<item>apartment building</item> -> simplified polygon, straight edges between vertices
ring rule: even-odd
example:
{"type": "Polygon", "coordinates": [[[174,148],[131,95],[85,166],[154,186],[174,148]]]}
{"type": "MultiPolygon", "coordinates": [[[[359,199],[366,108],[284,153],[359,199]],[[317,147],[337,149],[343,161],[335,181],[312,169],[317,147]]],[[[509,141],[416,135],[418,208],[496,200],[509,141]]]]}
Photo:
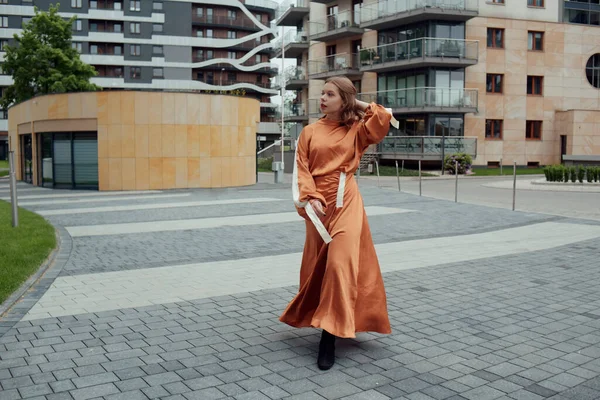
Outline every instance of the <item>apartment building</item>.
{"type": "Polygon", "coordinates": [[[319,116],[318,99],[325,78],[342,74],[354,81],[363,100],[376,101],[392,109],[400,124],[400,129],[391,128],[388,137],[374,151],[383,162],[396,159],[417,160],[438,164],[445,154],[461,151],[473,154],[475,165],[495,167],[501,163],[534,166],[560,162],[563,156],[579,156],[600,155],[600,90],[600,7],[592,1],[538,0],[344,0],[293,0],[282,4],[276,15],[277,25],[295,27],[297,34],[289,33],[284,39],[286,55],[297,59],[297,67],[287,71],[286,89],[296,90],[297,103],[286,112],[286,120],[307,124],[319,116]]]}
{"type": "MultiPolygon", "coordinates": [[[[182,91],[215,91],[244,90],[246,95],[261,100],[261,121],[257,132],[262,136],[278,136],[280,131],[275,118],[277,105],[270,103],[270,97],[278,93],[270,84],[270,78],[277,74],[276,66],[270,63],[273,52],[271,42],[275,34],[269,25],[279,4],[269,0],[96,0],[1,0],[0,6],[0,50],[12,41],[13,34],[20,32],[22,25],[34,15],[34,6],[46,11],[50,4],[60,2],[60,14],[65,17],[78,16],[73,26],[73,46],[79,50],[83,61],[94,66],[99,75],[91,80],[102,88],[115,90],[134,89],[182,91]]],[[[7,113],[4,109],[0,113],[0,135],[7,133],[7,113]]],[[[0,78],[0,90],[12,83],[11,77],[3,74],[0,78]]],[[[0,142],[0,156],[2,156],[2,146],[0,142]]]]}

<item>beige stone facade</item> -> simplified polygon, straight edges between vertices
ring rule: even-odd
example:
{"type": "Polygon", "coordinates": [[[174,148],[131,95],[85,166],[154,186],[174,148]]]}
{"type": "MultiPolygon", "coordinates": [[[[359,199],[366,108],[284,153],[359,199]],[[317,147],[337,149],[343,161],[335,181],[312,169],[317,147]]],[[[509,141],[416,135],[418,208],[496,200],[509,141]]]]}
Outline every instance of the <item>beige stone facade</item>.
{"type": "Polygon", "coordinates": [[[16,153],[18,179],[23,179],[21,146],[19,136],[32,134],[33,184],[40,185],[40,142],[38,134],[46,132],[97,132],[98,164],[98,190],[139,190],[185,188],[212,188],[250,185],[255,183],[256,163],[255,157],[257,125],[260,119],[259,100],[234,96],[182,93],[127,91],[108,91],[89,93],[75,93],[41,96],[19,104],[9,109],[9,134],[12,148],[16,153]]]}
{"type": "Polygon", "coordinates": [[[474,163],[480,165],[498,162],[502,159],[504,164],[512,164],[515,160],[518,165],[536,164],[545,165],[561,162],[561,135],[567,136],[566,154],[573,155],[600,154],[600,121],[597,116],[600,109],[600,90],[590,84],[586,76],[586,65],[590,57],[600,52],[600,28],[568,24],[522,20],[478,17],[467,22],[467,39],[480,40],[478,64],[466,69],[465,87],[479,89],[479,109],[477,114],[465,116],[465,136],[476,136],[478,140],[478,153],[474,163]],[[486,74],[503,74],[503,94],[486,93],[486,74]],[[488,28],[504,29],[504,48],[490,48],[486,46],[488,28]],[[486,138],[486,120],[503,120],[503,131],[501,140],[486,138]],[[543,90],[541,95],[527,95],[527,76],[538,76],[543,78],[543,90]],[[543,49],[539,51],[528,50],[528,31],[543,32],[543,49]],[[542,121],[541,140],[526,138],[526,125],[528,121],[542,121]]]}

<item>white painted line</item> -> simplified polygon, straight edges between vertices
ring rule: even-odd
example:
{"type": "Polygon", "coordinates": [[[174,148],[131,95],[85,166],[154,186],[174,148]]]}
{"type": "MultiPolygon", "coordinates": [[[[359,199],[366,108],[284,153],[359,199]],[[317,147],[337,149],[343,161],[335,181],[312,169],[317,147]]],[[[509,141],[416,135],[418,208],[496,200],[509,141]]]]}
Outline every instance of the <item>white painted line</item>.
{"type": "Polygon", "coordinates": [[[72,214],[93,213],[125,211],[147,210],[152,209],[161,209],[187,207],[196,207],[216,205],[243,204],[265,202],[284,201],[283,199],[269,198],[246,198],[244,199],[236,199],[188,202],[170,203],[160,203],[144,204],[120,206],[112,206],[89,208],[55,209],[57,210],[45,210],[35,211],[39,214],[45,216],[72,214]]]}
{"type": "MultiPolygon", "coordinates": [[[[91,191],[87,192],[81,191],[70,191],[58,192],[54,194],[35,195],[19,196],[20,199],[31,199],[54,198],[65,198],[72,197],[77,198],[81,197],[104,196],[123,196],[136,194],[157,193],[163,193],[160,191],[153,191],[150,190],[146,191],[131,191],[109,192],[105,192],[91,191]]],[[[0,200],[10,200],[10,196],[5,198],[0,198],[0,200]]]]}
{"type": "MultiPolygon", "coordinates": [[[[295,212],[286,212],[284,213],[277,213],[224,217],[181,220],[156,221],[135,223],[113,224],[67,227],[66,229],[72,237],[113,235],[158,232],[203,229],[227,226],[239,226],[265,224],[273,224],[287,222],[295,222],[302,218],[295,212]]],[[[369,216],[401,213],[413,211],[398,208],[380,207],[365,207],[369,216]]]]}
{"type": "MultiPolygon", "coordinates": [[[[254,291],[288,286],[297,283],[301,258],[301,252],[281,255],[255,258],[112,272],[61,277],[57,278],[49,289],[23,319],[26,320],[136,307],[254,291]]],[[[527,226],[471,235],[415,240],[377,245],[376,248],[383,273],[516,254],[548,249],[600,237],[600,226],[547,222],[527,226]]]]}
{"type": "Polygon", "coordinates": [[[139,200],[154,199],[173,198],[188,197],[192,193],[176,193],[172,194],[167,194],[127,196],[105,197],[93,198],[87,197],[78,199],[78,198],[51,200],[27,201],[20,201],[21,197],[19,197],[19,206],[47,205],[70,204],[74,204],[89,203],[130,200],[139,200]]]}

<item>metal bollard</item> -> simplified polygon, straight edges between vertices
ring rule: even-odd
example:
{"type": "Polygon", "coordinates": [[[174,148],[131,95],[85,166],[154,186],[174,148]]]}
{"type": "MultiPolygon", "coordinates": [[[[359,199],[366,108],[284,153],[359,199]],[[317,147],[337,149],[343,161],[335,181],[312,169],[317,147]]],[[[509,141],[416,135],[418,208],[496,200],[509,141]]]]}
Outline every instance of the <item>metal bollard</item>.
{"type": "Polygon", "coordinates": [[[512,210],[515,211],[516,193],[516,161],[514,161],[513,172],[513,195],[512,210]]]}
{"type": "Polygon", "coordinates": [[[402,172],[404,172],[404,160],[402,160],[402,172]]]}
{"type": "Polygon", "coordinates": [[[503,173],[503,162],[501,157],[500,159],[500,168],[501,172],[500,174],[502,177],[503,173]]]}
{"type": "Polygon", "coordinates": [[[10,187],[10,191],[12,214],[12,226],[17,228],[19,224],[18,217],[18,203],[16,181],[16,174],[14,162],[14,151],[9,151],[9,175],[10,181],[9,183],[10,187]]]}
{"type": "Polygon", "coordinates": [[[380,188],[380,180],[379,167],[378,162],[379,161],[375,160],[377,175],[378,188],[379,186],[380,188]]]}
{"type": "Polygon", "coordinates": [[[401,191],[401,187],[399,174],[398,165],[398,161],[396,160],[395,162],[397,178],[398,186],[399,191],[401,191]]]}
{"type": "Polygon", "coordinates": [[[458,169],[458,161],[455,161],[455,176],[456,174],[455,181],[455,202],[457,202],[458,184],[458,174],[459,176],[458,169]]]}
{"type": "Polygon", "coordinates": [[[421,165],[421,161],[420,159],[418,164],[419,168],[419,196],[422,196],[422,180],[421,165]]]}

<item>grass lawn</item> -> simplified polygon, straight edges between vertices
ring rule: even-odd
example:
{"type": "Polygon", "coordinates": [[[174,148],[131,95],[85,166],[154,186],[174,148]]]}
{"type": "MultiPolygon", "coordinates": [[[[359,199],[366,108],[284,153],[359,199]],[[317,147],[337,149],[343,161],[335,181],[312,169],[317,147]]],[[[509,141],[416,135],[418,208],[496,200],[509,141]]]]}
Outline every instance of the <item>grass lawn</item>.
{"type": "Polygon", "coordinates": [[[34,274],[56,245],[56,241],[54,228],[42,217],[24,209],[19,209],[19,227],[12,228],[11,207],[10,203],[0,200],[0,303],[7,299],[24,282],[33,274],[34,274]]]}
{"type": "Polygon", "coordinates": [[[9,169],[8,161],[2,160],[0,160],[0,177],[6,176],[10,175],[9,174],[8,167],[9,169]],[[2,170],[5,169],[7,170],[2,170]]]}
{"type": "MultiPolygon", "coordinates": [[[[475,176],[500,176],[500,168],[474,168],[473,172],[475,176]]],[[[544,175],[543,168],[517,168],[516,171],[517,175],[526,175],[539,174],[544,175]]],[[[513,175],[513,166],[507,166],[503,168],[503,175],[513,175]]]]}
{"type": "MultiPolygon", "coordinates": [[[[380,176],[396,176],[396,166],[383,166],[379,165],[379,172],[380,176]]],[[[419,175],[418,170],[411,170],[406,168],[403,170],[399,166],[398,170],[400,177],[418,177],[419,175]]],[[[422,177],[430,177],[437,175],[425,172],[422,172],[422,177]]],[[[373,170],[373,176],[376,176],[376,168],[374,165],[373,170]]],[[[365,176],[368,175],[366,172],[362,172],[361,175],[365,176]]]]}

